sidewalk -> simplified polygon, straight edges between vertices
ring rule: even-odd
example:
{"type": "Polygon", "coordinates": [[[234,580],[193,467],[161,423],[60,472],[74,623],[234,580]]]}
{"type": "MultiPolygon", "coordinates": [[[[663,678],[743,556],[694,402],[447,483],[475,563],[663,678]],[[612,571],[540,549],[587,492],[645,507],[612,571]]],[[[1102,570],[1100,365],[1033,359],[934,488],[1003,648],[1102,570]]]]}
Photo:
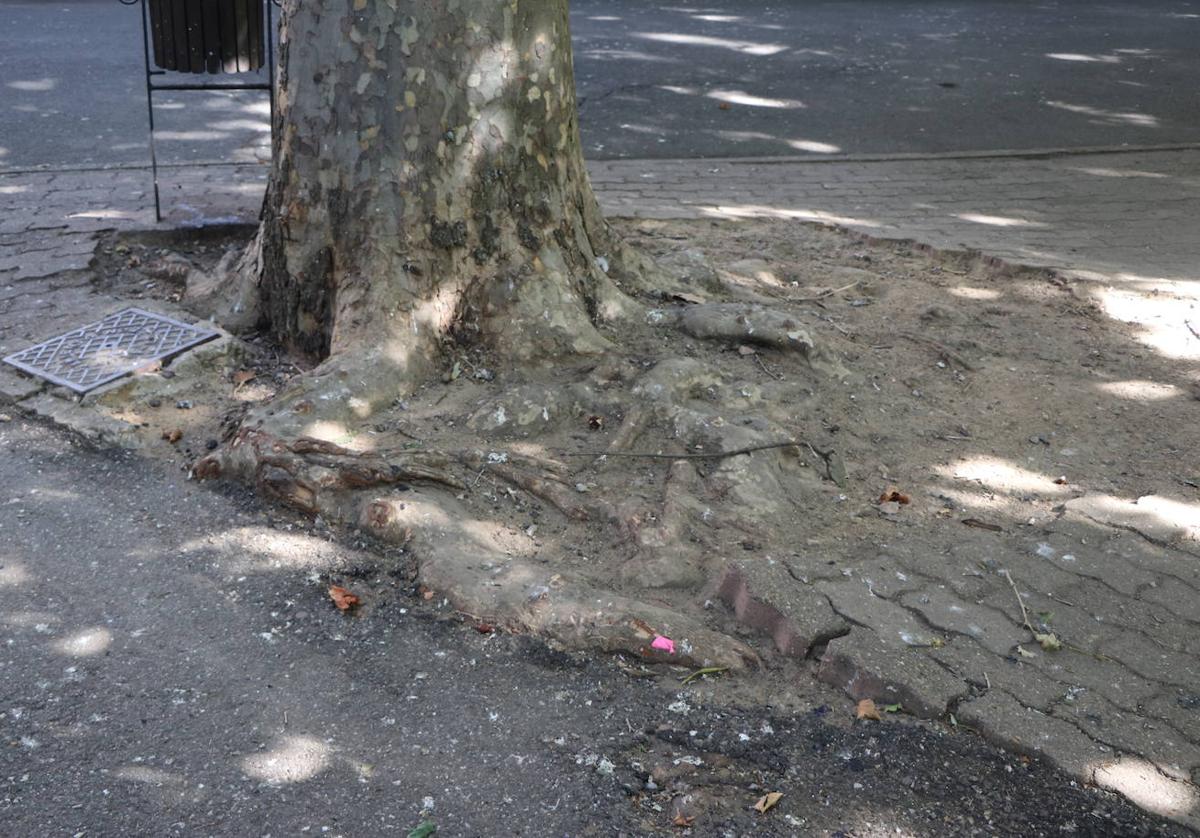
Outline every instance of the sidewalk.
{"type": "MultiPolygon", "coordinates": [[[[714,219],[769,217],[837,225],[880,238],[911,239],[933,247],[974,250],[1005,261],[1048,267],[1081,279],[1108,316],[1140,325],[1134,340],[1185,366],[1200,357],[1200,149],[1023,157],[813,161],[742,160],[610,161],[592,165],[592,178],[606,213],[615,216],[714,219]]],[[[1200,739],[1193,719],[1200,704],[1200,681],[1192,664],[1200,617],[1196,610],[1196,540],[1189,529],[1185,547],[1155,548],[1126,532],[1146,525],[1139,519],[1120,520],[1112,508],[1091,516],[1132,542],[1120,559],[1121,588],[1068,566],[1045,590],[1079,590],[1066,605],[1102,596],[1112,615],[1113,648],[1097,661],[1087,696],[1076,701],[1082,690],[1061,696],[1059,683],[1013,683],[1021,702],[996,694],[952,706],[964,725],[1022,735],[1062,765],[1086,764],[1100,747],[1142,756],[1151,761],[1119,766],[1126,773],[1108,782],[1148,807],[1200,825],[1200,739]]],[[[93,318],[99,301],[84,270],[100,230],[153,227],[153,200],[148,170],[118,170],[0,174],[0,355],[93,318]]],[[[256,166],[209,166],[163,171],[163,202],[168,226],[225,220],[254,220],[266,170],[256,166]]],[[[930,584],[930,602],[912,606],[930,621],[959,619],[937,611],[948,576],[930,584]]],[[[991,650],[979,660],[988,687],[1010,658],[991,650]]],[[[1082,543],[1091,531],[1063,524],[1061,536],[1082,543]]],[[[1152,445],[1169,451],[1186,434],[1166,435],[1152,445]]],[[[1119,558],[1097,556],[1097,567],[1112,568],[1119,558]]],[[[13,386],[0,370],[0,399],[13,386]]],[[[1008,588],[992,592],[1011,605],[1008,588]]],[[[1114,457],[1127,456],[1114,440],[1114,457]]],[[[1141,380],[1113,384],[1154,385],[1141,380]]]]}

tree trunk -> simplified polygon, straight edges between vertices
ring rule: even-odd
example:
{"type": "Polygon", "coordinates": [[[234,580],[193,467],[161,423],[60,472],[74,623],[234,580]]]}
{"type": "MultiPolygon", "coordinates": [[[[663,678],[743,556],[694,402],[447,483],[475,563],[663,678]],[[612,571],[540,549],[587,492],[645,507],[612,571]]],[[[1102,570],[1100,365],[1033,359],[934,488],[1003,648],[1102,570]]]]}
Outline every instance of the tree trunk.
{"type": "Polygon", "coordinates": [[[620,313],[627,300],[618,288],[623,254],[600,216],[581,155],[566,0],[287,0],[282,23],[275,160],[262,222],[261,312],[270,329],[286,346],[317,360],[353,352],[375,373],[411,381],[432,372],[444,340],[482,340],[519,360],[603,350],[607,344],[596,326],[620,313]]]}

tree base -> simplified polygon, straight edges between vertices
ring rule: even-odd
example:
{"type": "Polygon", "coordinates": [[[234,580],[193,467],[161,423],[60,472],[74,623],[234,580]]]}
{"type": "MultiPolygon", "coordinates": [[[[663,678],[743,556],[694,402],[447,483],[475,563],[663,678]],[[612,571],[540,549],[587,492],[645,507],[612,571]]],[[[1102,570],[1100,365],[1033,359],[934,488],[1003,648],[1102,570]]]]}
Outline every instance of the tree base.
{"type": "MultiPolygon", "coordinates": [[[[773,549],[774,519],[803,511],[807,497],[825,492],[826,464],[809,441],[801,414],[816,389],[845,374],[838,361],[817,346],[797,315],[751,304],[695,304],[683,290],[612,299],[619,315],[571,345],[560,340],[571,331],[551,317],[542,331],[520,326],[537,321],[515,316],[514,339],[451,349],[441,374],[422,381],[389,362],[382,350],[351,350],[334,356],[246,417],[228,444],[193,467],[197,478],[229,477],[254,483],[265,495],[311,515],[356,526],[383,541],[402,545],[416,556],[420,583],[482,622],[537,633],[569,648],[593,648],[688,664],[741,668],[758,660],[752,650],[697,614],[696,605],[713,594],[730,553],[773,549]],[[671,656],[651,646],[657,634],[676,641],[671,656]],[[758,352],[766,351],[783,372],[770,372],[758,352]]],[[[530,311],[549,302],[535,297],[530,311]]]]}

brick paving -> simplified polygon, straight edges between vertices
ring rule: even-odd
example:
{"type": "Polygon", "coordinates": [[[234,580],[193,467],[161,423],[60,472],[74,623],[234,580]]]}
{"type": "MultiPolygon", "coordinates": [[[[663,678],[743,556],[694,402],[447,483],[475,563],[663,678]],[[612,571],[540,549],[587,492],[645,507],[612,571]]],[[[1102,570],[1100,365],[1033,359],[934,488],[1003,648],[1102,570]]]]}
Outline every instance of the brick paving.
{"type": "MultiPolygon", "coordinates": [[[[1079,506],[1052,528],[1062,545],[1084,542],[1096,523],[1113,527],[1114,538],[1094,556],[1093,576],[1056,564],[1047,586],[1069,601],[1103,604],[1103,612],[1122,615],[1120,624],[1093,624],[1086,608],[1063,611],[1062,620],[1080,618],[1079,633],[1095,639],[1095,661],[1075,668],[1036,665],[1037,675],[1015,676],[1005,662],[1013,628],[1002,614],[1012,595],[1008,587],[947,578],[944,584],[895,591],[896,603],[870,598],[837,576],[812,580],[838,614],[870,613],[870,629],[831,642],[825,668],[830,677],[906,683],[912,705],[956,711],[958,721],[1045,755],[1091,781],[1121,789],[1145,806],[1200,825],[1200,723],[1200,671],[1194,652],[1200,641],[1200,529],[1139,537],[1130,533],[1145,528],[1133,503],[1093,509],[1079,506]],[[968,599],[996,624],[997,648],[964,642],[920,652],[884,649],[883,629],[958,631],[968,599]],[[967,689],[982,677],[987,690],[967,689]]],[[[610,161],[591,165],[593,181],[607,214],[661,218],[773,217],[840,225],[877,237],[911,239],[940,248],[976,250],[1012,262],[1050,267],[1109,286],[1175,290],[1167,304],[1177,309],[1200,296],[1200,148],[1033,157],[848,160],[833,161],[725,160],[610,161]]],[[[116,170],[0,173],[0,355],[84,320],[99,308],[85,272],[99,230],[154,227],[150,174],[141,168],[116,170]]],[[[165,170],[162,180],[166,226],[254,218],[260,203],[266,169],[252,164],[165,170]]],[[[1001,559],[1029,576],[1052,572],[1016,548],[1001,559]]],[[[38,388],[0,371],[0,397],[18,398],[38,388]]],[[[1195,346],[1177,358],[1200,358],[1195,346]]]]}

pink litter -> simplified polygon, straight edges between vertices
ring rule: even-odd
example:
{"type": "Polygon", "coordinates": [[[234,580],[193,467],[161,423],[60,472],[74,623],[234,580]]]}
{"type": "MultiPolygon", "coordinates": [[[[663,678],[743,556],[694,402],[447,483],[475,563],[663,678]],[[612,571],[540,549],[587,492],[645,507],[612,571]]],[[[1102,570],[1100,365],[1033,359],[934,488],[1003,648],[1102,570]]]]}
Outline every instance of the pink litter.
{"type": "Polygon", "coordinates": [[[661,635],[656,635],[653,640],[651,645],[653,649],[664,651],[671,655],[675,654],[675,644],[673,640],[661,635]]]}

